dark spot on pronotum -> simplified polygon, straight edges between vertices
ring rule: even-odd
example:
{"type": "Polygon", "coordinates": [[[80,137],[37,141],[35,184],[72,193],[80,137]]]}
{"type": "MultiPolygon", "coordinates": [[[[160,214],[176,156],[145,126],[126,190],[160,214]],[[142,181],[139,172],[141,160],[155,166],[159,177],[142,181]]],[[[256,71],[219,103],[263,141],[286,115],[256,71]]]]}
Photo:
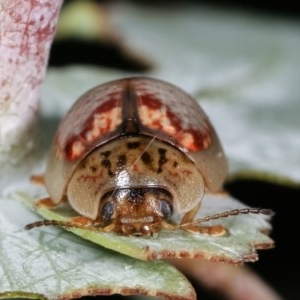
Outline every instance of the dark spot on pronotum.
{"type": "Polygon", "coordinates": [[[81,161],[80,167],[81,169],[85,169],[86,168],[86,164],[84,160],[82,163],[81,161]]]}
{"type": "Polygon", "coordinates": [[[107,169],[108,173],[109,176],[112,177],[114,176],[114,172],[112,172],[111,167],[111,163],[109,159],[105,158],[101,161],[101,165],[105,168],[107,169]]]}
{"type": "Polygon", "coordinates": [[[126,164],[127,160],[126,155],[122,154],[118,156],[117,163],[116,163],[118,168],[124,168],[126,164]]]}
{"type": "Polygon", "coordinates": [[[93,166],[89,166],[91,167],[89,168],[91,172],[92,170],[93,173],[97,171],[97,167],[93,166]]]}
{"type": "Polygon", "coordinates": [[[158,151],[159,155],[158,166],[157,173],[161,173],[163,169],[162,170],[163,165],[167,162],[166,153],[167,150],[162,148],[159,148],[158,151]]]}
{"type": "Polygon", "coordinates": [[[145,151],[141,156],[141,160],[142,160],[144,164],[148,165],[151,164],[152,159],[150,154],[149,153],[145,151]]]}
{"type": "Polygon", "coordinates": [[[111,163],[109,159],[104,159],[101,161],[101,165],[106,168],[109,169],[111,168],[111,163]]]}
{"type": "Polygon", "coordinates": [[[176,161],[173,162],[173,166],[175,169],[178,165],[178,162],[176,161]]]}
{"type": "Polygon", "coordinates": [[[128,142],[127,145],[128,149],[135,149],[139,147],[140,146],[140,142],[128,142]]]}
{"type": "Polygon", "coordinates": [[[106,158],[108,158],[110,156],[111,152],[112,151],[104,151],[106,152],[101,152],[101,155],[105,157],[106,158]]]}

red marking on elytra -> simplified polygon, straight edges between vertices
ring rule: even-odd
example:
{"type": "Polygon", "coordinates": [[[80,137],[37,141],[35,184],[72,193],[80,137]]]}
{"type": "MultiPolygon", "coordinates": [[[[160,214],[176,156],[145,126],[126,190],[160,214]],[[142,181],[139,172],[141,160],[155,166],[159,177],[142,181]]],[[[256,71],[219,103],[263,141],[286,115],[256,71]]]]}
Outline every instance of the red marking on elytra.
{"type": "MultiPolygon", "coordinates": [[[[64,150],[64,158],[70,161],[75,160],[79,158],[89,150],[92,146],[94,142],[104,135],[110,132],[110,129],[113,121],[110,117],[108,113],[118,106],[119,99],[113,97],[112,99],[104,103],[96,108],[89,116],[83,124],[82,130],[79,134],[71,136],[67,141],[64,150]],[[105,123],[100,126],[95,126],[95,116],[100,115],[105,117],[105,123]],[[80,146],[77,152],[76,149],[77,149],[76,145],[80,146]]],[[[59,135],[57,138],[57,143],[59,140],[59,135]]]]}
{"type": "Polygon", "coordinates": [[[202,131],[191,128],[182,128],[182,122],[172,111],[170,107],[166,106],[158,99],[154,98],[153,95],[144,93],[146,94],[139,95],[140,105],[146,106],[148,110],[148,115],[147,117],[151,120],[140,120],[144,125],[152,129],[159,130],[166,133],[174,139],[180,144],[190,151],[195,152],[205,149],[209,148],[212,142],[211,135],[211,129],[209,123],[207,122],[205,127],[202,131]],[[165,106],[166,112],[163,116],[162,107],[165,106]],[[159,112],[158,117],[154,119],[155,112],[159,112]],[[170,125],[166,125],[166,123],[170,123],[170,125]]]}
{"type": "Polygon", "coordinates": [[[148,108],[150,108],[154,110],[160,109],[162,106],[163,105],[160,100],[157,99],[150,94],[143,94],[140,99],[142,103],[143,104],[148,106],[148,108]]]}

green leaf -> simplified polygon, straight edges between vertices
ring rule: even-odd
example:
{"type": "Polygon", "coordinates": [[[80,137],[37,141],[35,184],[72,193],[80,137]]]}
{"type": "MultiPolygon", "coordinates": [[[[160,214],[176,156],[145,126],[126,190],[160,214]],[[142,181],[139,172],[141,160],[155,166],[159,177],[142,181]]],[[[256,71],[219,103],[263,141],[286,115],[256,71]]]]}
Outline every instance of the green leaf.
{"type": "Polygon", "coordinates": [[[16,292],[11,291],[13,292],[8,292],[0,293],[0,299],[32,299],[47,300],[47,298],[40,294],[27,292],[14,291],[16,292]]]}
{"type": "Polygon", "coordinates": [[[0,255],[1,259],[0,270],[0,298],[18,298],[53,299],[62,298],[66,299],[77,298],[86,295],[107,295],[115,293],[128,294],[139,294],[164,297],[162,298],[195,299],[194,290],[185,277],[173,267],[162,261],[145,262],[121,255],[98,246],[58,228],[45,228],[41,230],[28,232],[24,230],[24,225],[36,218],[23,204],[11,199],[1,199],[0,224],[0,255]]]}

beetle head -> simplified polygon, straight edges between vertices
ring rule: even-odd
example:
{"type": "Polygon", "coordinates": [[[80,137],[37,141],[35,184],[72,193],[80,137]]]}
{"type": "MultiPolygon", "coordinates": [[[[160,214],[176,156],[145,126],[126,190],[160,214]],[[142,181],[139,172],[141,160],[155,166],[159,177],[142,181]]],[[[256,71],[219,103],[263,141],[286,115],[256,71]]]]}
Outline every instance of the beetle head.
{"type": "Polygon", "coordinates": [[[156,235],[161,229],[162,221],[170,218],[173,212],[172,199],[172,194],[163,188],[155,187],[145,188],[125,188],[119,189],[106,193],[101,200],[100,211],[100,217],[102,218],[103,226],[112,226],[114,232],[122,235],[151,236],[156,235]]]}

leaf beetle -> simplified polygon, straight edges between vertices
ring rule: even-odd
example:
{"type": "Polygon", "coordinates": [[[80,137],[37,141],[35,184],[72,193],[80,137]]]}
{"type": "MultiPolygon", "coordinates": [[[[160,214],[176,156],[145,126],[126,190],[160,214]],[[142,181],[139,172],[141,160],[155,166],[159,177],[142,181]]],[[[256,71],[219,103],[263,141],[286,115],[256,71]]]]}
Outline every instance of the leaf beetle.
{"type": "Polygon", "coordinates": [[[205,191],[216,192],[220,190],[227,174],[228,164],[218,137],[211,122],[197,102],[179,88],[166,82],[146,77],[133,77],[113,81],[97,86],[80,97],[71,108],[61,122],[54,137],[47,164],[44,182],[50,198],[40,200],[39,204],[53,207],[66,200],[79,215],[68,222],[50,221],[41,221],[27,225],[27,229],[44,225],[59,225],[67,227],[87,228],[129,236],[156,236],[163,228],[170,229],[178,228],[193,232],[198,232],[218,236],[226,233],[227,229],[221,225],[209,226],[199,226],[203,222],[240,213],[270,213],[265,209],[247,208],[225,212],[194,221],[194,217],[198,211],[205,191]]]}

